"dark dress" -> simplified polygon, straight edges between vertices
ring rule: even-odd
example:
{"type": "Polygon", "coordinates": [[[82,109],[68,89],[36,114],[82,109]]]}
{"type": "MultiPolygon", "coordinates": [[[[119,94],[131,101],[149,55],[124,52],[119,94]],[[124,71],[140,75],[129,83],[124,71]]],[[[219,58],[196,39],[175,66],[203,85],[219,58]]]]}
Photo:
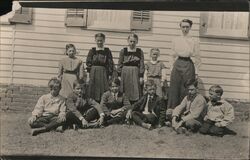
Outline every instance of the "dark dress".
{"type": "Polygon", "coordinates": [[[144,64],[144,55],[143,51],[139,48],[137,48],[135,52],[130,52],[129,53],[128,48],[123,48],[120,52],[117,71],[118,72],[118,76],[121,76],[121,84],[120,91],[126,95],[130,101],[138,101],[142,94],[142,89],[139,81],[140,77],[143,77],[145,69],[144,64]]]}
{"type": "Polygon", "coordinates": [[[88,94],[90,98],[92,98],[98,102],[100,103],[102,94],[109,89],[108,80],[109,80],[108,77],[113,75],[114,68],[114,64],[113,59],[111,52],[109,48],[104,48],[104,50],[96,50],[95,46],[94,48],[90,49],[86,60],[87,70],[89,73],[89,83],[88,94]]]}

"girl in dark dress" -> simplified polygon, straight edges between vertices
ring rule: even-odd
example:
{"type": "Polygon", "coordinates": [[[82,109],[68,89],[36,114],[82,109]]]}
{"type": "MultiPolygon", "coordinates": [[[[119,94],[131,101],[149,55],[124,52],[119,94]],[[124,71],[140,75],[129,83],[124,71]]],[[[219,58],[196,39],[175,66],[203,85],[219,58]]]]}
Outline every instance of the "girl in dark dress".
{"type": "Polygon", "coordinates": [[[114,69],[114,64],[112,54],[109,48],[104,47],[105,37],[104,33],[99,33],[95,35],[95,39],[97,46],[90,49],[86,60],[87,70],[89,74],[89,84],[88,93],[90,98],[92,98],[98,102],[100,102],[102,94],[109,89],[108,81],[112,76],[114,69]]]}
{"type": "Polygon", "coordinates": [[[138,100],[142,95],[142,89],[141,84],[143,84],[143,79],[145,67],[144,66],[144,55],[143,51],[139,48],[136,47],[136,46],[138,42],[138,37],[136,34],[132,34],[128,36],[128,47],[123,48],[120,52],[117,71],[119,76],[121,80],[121,89],[120,87],[121,92],[126,94],[125,95],[127,96],[131,103],[132,103],[138,100]]]}

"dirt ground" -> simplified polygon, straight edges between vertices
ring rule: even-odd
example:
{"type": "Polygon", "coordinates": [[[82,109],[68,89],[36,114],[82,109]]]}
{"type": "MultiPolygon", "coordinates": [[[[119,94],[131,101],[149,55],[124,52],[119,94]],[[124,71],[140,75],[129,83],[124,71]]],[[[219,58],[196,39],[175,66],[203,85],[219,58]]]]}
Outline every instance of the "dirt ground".
{"type": "Polygon", "coordinates": [[[22,155],[57,156],[75,156],[116,157],[135,157],[168,158],[210,159],[248,159],[249,155],[249,120],[244,120],[238,117],[234,123],[229,127],[238,133],[236,136],[228,135],[222,137],[216,137],[198,134],[184,135],[179,135],[169,127],[165,127],[149,131],[137,126],[121,125],[115,125],[100,129],[74,130],[67,130],[63,133],[55,132],[51,132],[32,137],[30,134],[30,128],[27,123],[27,119],[31,114],[26,112],[1,111],[1,125],[0,129],[1,135],[1,146],[0,151],[1,155],[14,155],[18,156],[22,155]]]}

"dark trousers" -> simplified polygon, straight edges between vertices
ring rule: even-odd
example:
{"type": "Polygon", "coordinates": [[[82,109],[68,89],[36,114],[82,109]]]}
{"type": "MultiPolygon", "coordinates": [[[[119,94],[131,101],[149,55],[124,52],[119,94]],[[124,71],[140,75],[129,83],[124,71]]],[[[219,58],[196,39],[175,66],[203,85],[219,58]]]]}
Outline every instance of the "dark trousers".
{"type": "Polygon", "coordinates": [[[185,128],[189,129],[194,132],[197,132],[201,126],[201,122],[195,119],[189,119],[191,120],[187,120],[184,125],[185,128]]]}
{"type": "Polygon", "coordinates": [[[110,115],[105,115],[104,122],[105,125],[118,124],[120,124],[124,122],[126,118],[126,113],[128,113],[124,111],[120,116],[113,117],[110,115]]]}
{"type": "Polygon", "coordinates": [[[153,114],[144,114],[140,112],[137,111],[133,111],[132,114],[132,119],[136,124],[141,126],[143,122],[144,123],[149,123],[153,125],[156,125],[157,123],[157,117],[153,114]]]}
{"type": "Polygon", "coordinates": [[[215,126],[215,122],[210,120],[205,120],[203,124],[199,130],[200,133],[202,134],[206,134],[218,136],[223,136],[224,134],[225,127],[219,127],[215,126]]]}
{"type": "Polygon", "coordinates": [[[50,115],[48,116],[44,116],[37,118],[37,120],[31,124],[30,123],[31,128],[38,128],[45,127],[46,132],[47,131],[50,131],[55,129],[60,126],[64,124],[64,122],[58,122],[58,116],[54,115],[50,115]]]}
{"type": "MultiPolygon", "coordinates": [[[[68,113],[67,111],[66,118],[66,126],[73,126],[71,125],[75,124],[80,127],[82,127],[82,123],[80,119],[78,117],[77,118],[73,112],[69,111],[68,113]]],[[[90,108],[90,109],[86,111],[83,115],[83,116],[87,122],[90,122],[94,120],[99,119],[99,114],[97,110],[98,109],[92,108],[90,108]]]]}

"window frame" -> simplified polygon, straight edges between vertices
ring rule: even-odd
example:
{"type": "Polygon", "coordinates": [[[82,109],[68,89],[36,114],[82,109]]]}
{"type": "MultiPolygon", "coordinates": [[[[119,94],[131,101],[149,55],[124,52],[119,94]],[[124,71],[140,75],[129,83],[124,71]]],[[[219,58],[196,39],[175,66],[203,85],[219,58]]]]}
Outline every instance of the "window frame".
{"type": "MultiPolygon", "coordinates": [[[[200,27],[199,31],[200,33],[200,37],[211,38],[216,38],[227,39],[244,40],[250,40],[250,11],[248,14],[248,18],[246,18],[247,24],[247,33],[243,36],[235,36],[235,34],[233,35],[229,33],[231,32],[222,33],[224,32],[219,32],[218,36],[211,33],[209,33],[209,31],[207,27],[208,27],[208,21],[209,13],[212,13],[210,12],[201,12],[200,15],[200,27]]],[[[218,31],[220,31],[219,29],[218,31]]],[[[235,29],[234,31],[236,31],[235,29]]]]}

